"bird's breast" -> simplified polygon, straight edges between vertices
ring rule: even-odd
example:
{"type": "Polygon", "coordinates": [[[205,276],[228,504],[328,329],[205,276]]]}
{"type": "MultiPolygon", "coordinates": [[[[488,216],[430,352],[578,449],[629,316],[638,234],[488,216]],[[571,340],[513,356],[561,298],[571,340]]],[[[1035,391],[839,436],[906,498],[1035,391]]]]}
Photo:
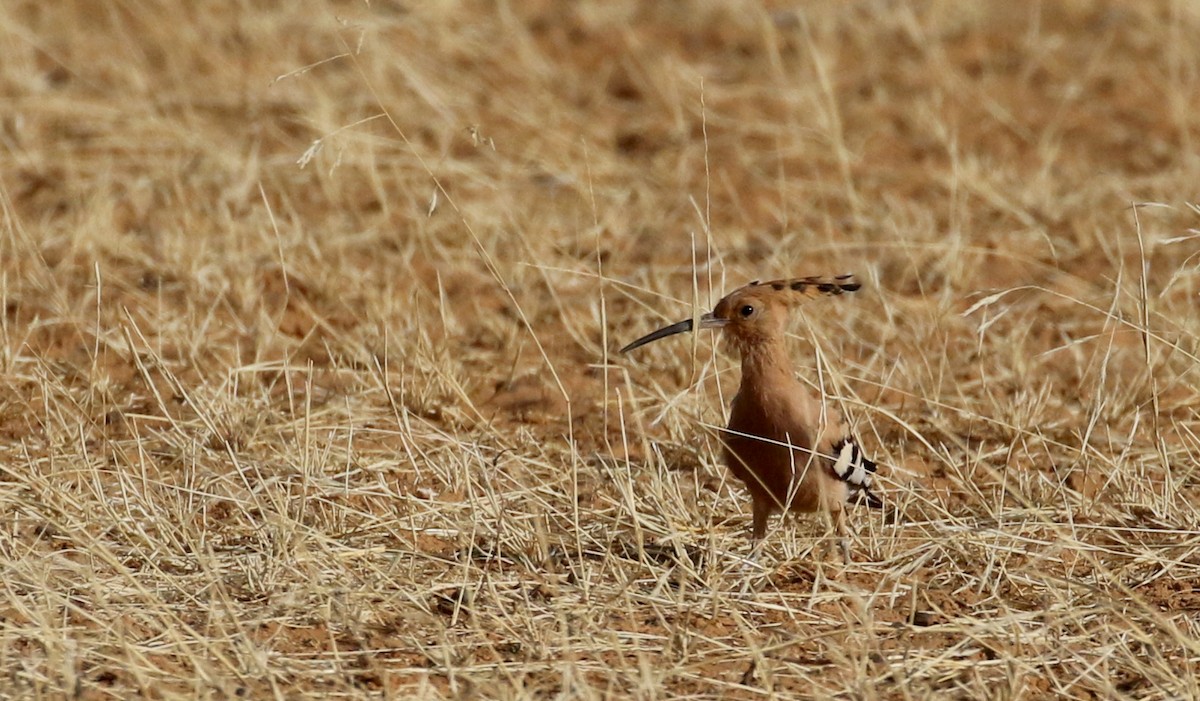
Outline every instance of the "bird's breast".
{"type": "Polygon", "coordinates": [[[733,403],[728,426],[727,452],[738,457],[752,469],[770,469],[786,463],[789,467],[797,460],[807,461],[812,446],[811,431],[796,415],[791,406],[785,402],[748,401],[740,393],[733,403]]]}
{"type": "Polygon", "coordinates": [[[791,510],[807,512],[817,509],[820,503],[822,470],[818,468],[813,451],[810,431],[785,408],[758,405],[744,406],[735,401],[731,411],[729,426],[723,441],[725,461],[730,470],[750,491],[756,502],[767,504],[778,511],[788,504],[791,510]]]}

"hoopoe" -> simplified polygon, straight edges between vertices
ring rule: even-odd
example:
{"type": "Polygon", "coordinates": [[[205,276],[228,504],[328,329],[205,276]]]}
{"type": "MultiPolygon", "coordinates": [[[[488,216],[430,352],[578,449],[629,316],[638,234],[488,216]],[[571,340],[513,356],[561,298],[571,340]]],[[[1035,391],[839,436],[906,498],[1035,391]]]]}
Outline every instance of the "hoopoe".
{"type": "MultiPolygon", "coordinates": [[[[751,283],[722,298],[712,312],[701,315],[697,327],[723,330],[741,356],[741,384],[732,402],[728,426],[721,437],[725,462],[733,474],[746,486],[752,498],[752,536],[756,545],[764,538],[770,516],[777,512],[826,512],[831,516],[846,562],[850,560],[845,505],[856,500],[878,509],[883,503],[870,487],[877,465],[866,457],[836,407],[825,404],[795,378],[785,344],[785,329],[789,310],[807,299],[856,291],[862,286],[850,274],[833,277],[812,277],[751,283]]],[[[650,333],[621,349],[622,354],[656,340],[693,330],[693,320],[687,319],[650,333]]]]}

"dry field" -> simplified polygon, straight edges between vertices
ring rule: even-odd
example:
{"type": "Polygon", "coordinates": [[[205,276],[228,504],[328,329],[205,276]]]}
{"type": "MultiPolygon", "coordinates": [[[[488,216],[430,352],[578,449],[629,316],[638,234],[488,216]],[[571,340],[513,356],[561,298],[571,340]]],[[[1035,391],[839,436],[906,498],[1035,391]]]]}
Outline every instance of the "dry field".
{"type": "Polygon", "coordinates": [[[548,698],[1183,698],[1200,696],[1200,207],[1200,8],[1195,1],[972,3],[931,0],[801,3],[741,0],[113,2],[9,0],[0,14],[0,696],[35,698],[548,698]],[[757,569],[748,565],[749,501],[720,464],[714,434],[739,376],[735,357],[709,334],[660,342],[625,358],[614,349],[661,324],[686,317],[751,278],[857,272],[862,292],[810,304],[792,327],[798,373],[844,407],[880,468],[888,512],[855,511],[852,565],[827,561],[820,519],[776,520],[757,569]]]}

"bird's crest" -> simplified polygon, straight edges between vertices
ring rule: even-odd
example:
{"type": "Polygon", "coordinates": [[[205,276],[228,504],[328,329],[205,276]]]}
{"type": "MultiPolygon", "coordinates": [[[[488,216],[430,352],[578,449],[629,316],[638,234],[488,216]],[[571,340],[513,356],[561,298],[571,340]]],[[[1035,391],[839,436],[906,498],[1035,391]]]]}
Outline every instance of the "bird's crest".
{"type": "Polygon", "coordinates": [[[835,276],[815,276],[767,281],[754,281],[735,292],[753,289],[764,292],[768,290],[781,295],[793,302],[829,295],[838,295],[859,290],[861,285],[852,273],[835,276]]]}

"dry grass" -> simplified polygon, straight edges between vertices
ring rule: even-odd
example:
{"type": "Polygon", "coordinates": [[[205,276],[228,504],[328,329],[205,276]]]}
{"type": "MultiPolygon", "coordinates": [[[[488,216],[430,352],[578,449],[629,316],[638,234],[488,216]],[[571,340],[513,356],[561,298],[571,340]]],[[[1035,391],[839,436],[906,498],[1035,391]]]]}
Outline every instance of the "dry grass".
{"type": "Polygon", "coordinates": [[[0,687],[13,696],[156,697],[530,697],[1179,698],[1200,696],[1200,426],[1199,209],[1200,60],[1194,50],[1200,12],[1188,2],[1043,3],[859,2],[797,8],[778,2],[322,2],[303,3],[9,2],[0,7],[0,516],[1,520],[0,687]],[[857,512],[854,566],[825,565],[816,519],[784,523],[771,534],[761,573],[745,569],[749,512],[702,426],[720,424],[738,369],[708,338],[657,344],[629,359],[610,350],[752,278],[846,271],[868,283],[859,295],[812,306],[795,334],[802,375],[844,403],[881,469],[896,519],[857,512]]]}

